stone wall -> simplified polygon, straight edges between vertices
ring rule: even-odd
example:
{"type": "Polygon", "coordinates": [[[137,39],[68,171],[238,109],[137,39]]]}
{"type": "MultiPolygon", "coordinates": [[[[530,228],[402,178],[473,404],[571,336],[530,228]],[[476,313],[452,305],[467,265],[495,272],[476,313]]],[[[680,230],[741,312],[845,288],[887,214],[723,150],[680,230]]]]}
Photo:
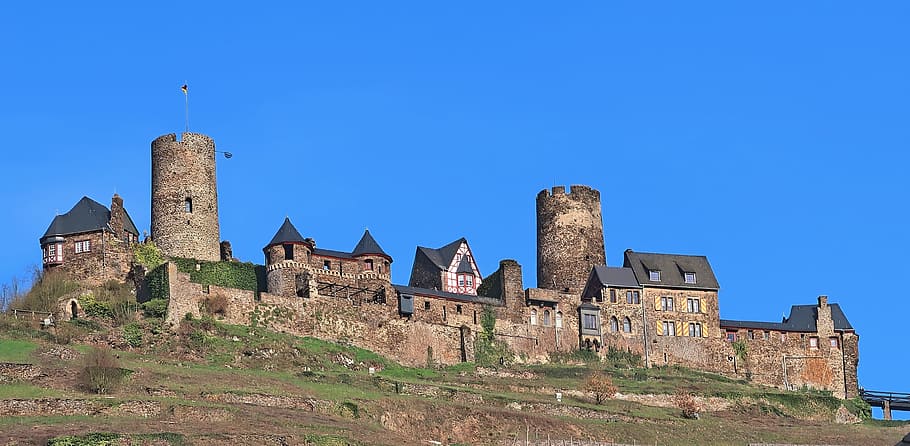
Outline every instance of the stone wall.
{"type": "Polygon", "coordinates": [[[551,192],[543,189],[537,196],[537,287],[541,288],[580,293],[593,266],[606,264],[601,209],[600,192],[587,186],[573,185],[570,189],[570,193],[566,194],[564,185],[553,187],[551,192]]]}
{"type": "Polygon", "coordinates": [[[62,243],[63,253],[63,263],[46,267],[47,271],[63,271],[70,277],[88,286],[97,286],[109,280],[125,281],[131,267],[133,257],[131,244],[107,231],[97,231],[78,234],[66,235],[62,243]],[[90,241],[90,250],[87,252],[75,253],[75,242],[90,241]]]}
{"type": "Polygon", "coordinates": [[[151,145],[152,170],[151,225],[151,237],[165,255],[211,261],[220,261],[220,238],[215,167],[215,143],[210,137],[195,133],[183,133],[181,142],[174,134],[164,135],[154,140],[151,145]],[[191,209],[187,209],[187,199],[191,209]]]}

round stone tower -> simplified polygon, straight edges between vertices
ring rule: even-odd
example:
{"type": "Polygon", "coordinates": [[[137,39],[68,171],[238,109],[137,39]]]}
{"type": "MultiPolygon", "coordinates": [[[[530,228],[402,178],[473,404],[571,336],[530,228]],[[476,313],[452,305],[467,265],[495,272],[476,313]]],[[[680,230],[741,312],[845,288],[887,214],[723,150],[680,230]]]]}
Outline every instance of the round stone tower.
{"type": "Polygon", "coordinates": [[[572,185],[567,195],[564,185],[553,187],[552,191],[542,190],[537,197],[537,287],[575,293],[581,292],[593,266],[606,264],[601,210],[600,193],[591,187],[579,185],[572,185]]]}
{"type": "Polygon", "coordinates": [[[205,135],[187,132],[182,134],[182,140],[177,140],[176,134],[169,134],[158,137],[151,144],[152,168],[151,237],[165,255],[213,261],[220,261],[220,240],[215,165],[215,144],[213,139],[205,135]]]}

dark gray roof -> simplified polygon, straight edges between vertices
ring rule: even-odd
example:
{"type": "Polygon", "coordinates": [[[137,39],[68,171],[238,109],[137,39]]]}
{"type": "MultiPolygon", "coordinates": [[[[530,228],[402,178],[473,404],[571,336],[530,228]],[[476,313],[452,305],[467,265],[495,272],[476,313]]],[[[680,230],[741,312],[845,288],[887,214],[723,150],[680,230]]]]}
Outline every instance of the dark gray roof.
{"type": "Polygon", "coordinates": [[[473,268],[471,264],[470,256],[464,255],[462,258],[457,268],[456,273],[473,273],[473,268]]]}
{"type": "Polygon", "coordinates": [[[305,243],[304,239],[291,222],[287,216],[283,223],[267,246],[270,246],[283,243],[305,243]]]}
{"type": "MultiPolygon", "coordinates": [[[[62,236],[79,233],[99,231],[105,229],[109,230],[110,212],[107,207],[85,196],[71,209],[66,213],[55,217],[41,239],[41,243],[58,236],[62,236]]],[[[139,233],[128,213],[124,210],[125,216],[124,229],[138,237],[139,233]]]]}
{"type": "MultiPolygon", "coordinates": [[[[720,326],[723,328],[740,328],[782,331],[807,332],[817,332],[817,319],[818,305],[794,305],[791,308],[789,317],[783,318],[780,323],[766,322],[730,320],[720,319],[720,326]]],[[[849,322],[838,304],[834,303],[829,305],[835,330],[843,330],[852,331],[853,327],[849,322]]]]}
{"type": "Polygon", "coordinates": [[[596,266],[593,268],[594,274],[603,286],[609,286],[631,288],[640,288],[641,286],[637,280],[633,271],[631,268],[621,267],[596,266]]]}
{"type": "Polygon", "coordinates": [[[624,260],[624,267],[632,268],[637,279],[640,284],[649,286],[709,290],[719,290],[719,285],[706,256],[699,256],[672,254],[648,253],[638,253],[630,249],[625,251],[624,260]],[[696,273],[696,284],[685,283],[684,276],[686,272],[696,273]],[[661,281],[651,281],[649,271],[657,270],[661,272],[661,281]]]}
{"type": "Polygon", "coordinates": [[[353,258],[351,254],[346,252],[326,249],[318,248],[313,248],[313,254],[319,256],[326,256],[339,258],[346,259],[351,259],[353,258]]]}
{"type": "Polygon", "coordinates": [[[467,241],[463,237],[437,249],[418,246],[417,249],[425,254],[427,258],[441,270],[447,269],[450,265],[461,244],[467,241]]]}
{"type": "Polygon", "coordinates": [[[499,306],[503,305],[502,300],[484,296],[479,296],[453,293],[437,290],[400,285],[393,285],[397,292],[401,294],[420,295],[459,301],[494,305],[499,306]]]}
{"type": "Polygon", "coordinates": [[[364,234],[350,255],[356,256],[373,254],[374,255],[379,255],[387,258],[391,261],[391,257],[386,253],[383,250],[371,235],[369,230],[365,230],[364,234]]]}

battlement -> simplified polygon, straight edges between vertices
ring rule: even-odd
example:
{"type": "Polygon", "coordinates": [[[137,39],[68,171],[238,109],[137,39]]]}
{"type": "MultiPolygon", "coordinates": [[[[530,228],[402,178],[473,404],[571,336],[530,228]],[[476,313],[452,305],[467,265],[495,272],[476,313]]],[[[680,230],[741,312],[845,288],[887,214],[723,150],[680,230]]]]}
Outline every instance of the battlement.
{"type": "Polygon", "coordinates": [[[152,141],[152,145],[153,154],[158,151],[167,149],[178,145],[195,149],[199,151],[210,152],[214,158],[215,142],[211,137],[200,133],[184,132],[179,140],[177,134],[173,133],[162,135],[152,141]]]}
{"type": "Polygon", "coordinates": [[[565,197],[582,201],[600,201],[600,192],[592,187],[585,185],[571,185],[567,194],[565,186],[554,186],[550,189],[545,189],[539,192],[537,196],[537,201],[540,202],[549,199],[559,197],[565,197]]]}

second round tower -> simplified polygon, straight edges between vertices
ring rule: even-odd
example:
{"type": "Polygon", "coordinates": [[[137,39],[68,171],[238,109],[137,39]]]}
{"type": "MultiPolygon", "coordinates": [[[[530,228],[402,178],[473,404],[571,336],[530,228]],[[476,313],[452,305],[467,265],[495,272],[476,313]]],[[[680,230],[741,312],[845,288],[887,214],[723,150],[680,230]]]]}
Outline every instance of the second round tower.
{"type": "Polygon", "coordinates": [[[567,195],[564,185],[553,187],[552,191],[544,189],[537,196],[537,288],[581,293],[593,265],[606,265],[601,207],[600,193],[591,187],[580,185],[572,185],[567,195]]]}
{"type": "Polygon", "coordinates": [[[215,144],[213,139],[205,135],[186,132],[179,141],[174,133],[158,137],[151,144],[152,162],[151,237],[164,254],[171,256],[213,261],[220,260],[220,237],[215,166],[215,144]]]}

